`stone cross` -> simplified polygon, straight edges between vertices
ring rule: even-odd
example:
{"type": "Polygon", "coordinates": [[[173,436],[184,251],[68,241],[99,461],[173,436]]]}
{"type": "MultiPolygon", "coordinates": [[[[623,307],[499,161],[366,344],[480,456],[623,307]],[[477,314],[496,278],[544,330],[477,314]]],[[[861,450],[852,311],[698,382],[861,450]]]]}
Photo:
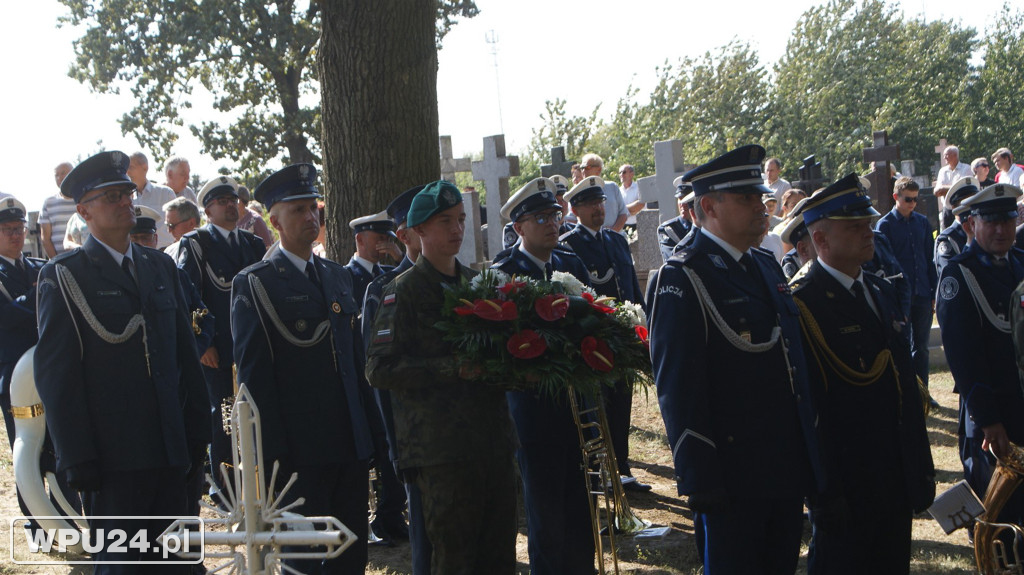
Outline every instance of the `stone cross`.
{"type": "Polygon", "coordinates": [[[519,157],[506,155],[504,135],[484,137],[483,161],[472,161],[472,173],[475,180],[484,182],[486,190],[486,205],[488,226],[487,239],[487,258],[492,260],[502,248],[502,236],[504,221],[500,214],[500,208],[509,198],[508,178],[519,175],[519,157]]]}
{"type": "MultiPolygon", "coordinates": [[[[658,269],[663,263],[659,240],[657,232],[660,216],[659,211],[645,208],[637,214],[637,241],[630,245],[636,271],[641,282],[645,282],[650,270],[658,269]]],[[[641,290],[645,292],[646,287],[641,285],[641,290]]]]}
{"type": "Polygon", "coordinates": [[[471,171],[471,158],[454,158],[452,144],[450,136],[439,136],[440,152],[440,171],[442,179],[454,183],[456,179],[456,173],[471,171]]]}
{"type": "Polygon", "coordinates": [[[826,181],[822,173],[821,163],[817,161],[815,155],[813,154],[803,159],[803,164],[798,171],[800,178],[798,181],[792,182],[791,187],[801,189],[810,195],[826,181]]]}
{"type": "Polygon", "coordinates": [[[462,192],[466,215],[463,242],[458,255],[459,261],[465,265],[473,267],[477,269],[484,260],[483,242],[481,229],[479,195],[476,191],[462,192]]]}
{"type": "Polygon", "coordinates": [[[643,177],[637,180],[640,199],[650,207],[659,209],[659,221],[663,222],[679,215],[673,182],[676,178],[694,167],[684,163],[681,140],[658,141],[654,143],[655,166],[655,175],[643,177]]]}
{"type": "Polygon", "coordinates": [[[938,154],[939,158],[932,166],[933,176],[937,178],[938,173],[944,163],[943,154],[946,148],[950,145],[945,138],[940,138],[939,142],[934,149],[936,154],[938,154]]]}
{"type": "Polygon", "coordinates": [[[867,176],[872,184],[870,192],[876,203],[876,208],[880,213],[884,214],[892,209],[894,202],[892,198],[893,188],[893,183],[890,172],[890,162],[899,160],[899,146],[894,144],[890,146],[887,131],[874,131],[873,138],[874,147],[863,149],[863,155],[864,161],[873,164],[873,171],[867,176]]]}
{"type": "Polygon", "coordinates": [[[571,180],[571,168],[575,161],[565,159],[565,150],[564,146],[557,146],[550,149],[551,155],[551,163],[542,165],[541,168],[541,176],[549,178],[556,174],[564,176],[571,180]]]}

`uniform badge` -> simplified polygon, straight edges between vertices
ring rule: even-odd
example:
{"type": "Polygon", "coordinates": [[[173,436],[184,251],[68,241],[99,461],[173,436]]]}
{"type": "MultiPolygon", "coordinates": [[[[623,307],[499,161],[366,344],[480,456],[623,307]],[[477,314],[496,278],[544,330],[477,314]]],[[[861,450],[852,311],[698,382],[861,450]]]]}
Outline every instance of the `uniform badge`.
{"type": "Polygon", "coordinates": [[[1024,295],[1021,295],[1020,298],[1020,304],[1021,308],[1024,308],[1024,295]]]}
{"type": "Polygon", "coordinates": [[[331,308],[334,313],[340,313],[342,309],[339,303],[337,302],[333,302],[331,308]]]}
{"type": "Polygon", "coordinates": [[[950,249],[948,242],[944,241],[943,241],[939,243],[938,248],[939,253],[945,255],[949,253],[950,249]]]}
{"type": "Polygon", "coordinates": [[[728,268],[721,256],[717,254],[709,254],[709,257],[715,266],[721,269],[728,269],[728,268]]]}
{"type": "Polygon", "coordinates": [[[382,301],[382,305],[386,306],[388,305],[392,305],[396,303],[396,294],[392,293],[384,297],[382,301]]]}
{"type": "Polygon", "coordinates": [[[778,293],[785,294],[792,294],[790,286],[786,283],[777,283],[777,289],[778,293]]]}
{"type": "Polygon", "coordinates": [[[739,337],[745,341],[749,343],[752,341],[751,331],[743,331],[739,333],[739,337]]]}
{"type": "Polygon", "coordinates": [[[946,300],[951,300],[956,297],[959,290],[959,285],[956,279],[952,277],[945,277],[940,283],[938,290],[939,296],[946,300]]]}
{"type": "Polygon", "coordinates": [[[825,294],[827,298],[831,299],[835,298],[835,294],[833,292],[826,290],[825,294]]]}
{"type": "Polygon", "coordinates": [[[300,332],[305,331],[307,327],[307,323],[304,319],[300,319],[295,322],[295,329],[300,332]]]}

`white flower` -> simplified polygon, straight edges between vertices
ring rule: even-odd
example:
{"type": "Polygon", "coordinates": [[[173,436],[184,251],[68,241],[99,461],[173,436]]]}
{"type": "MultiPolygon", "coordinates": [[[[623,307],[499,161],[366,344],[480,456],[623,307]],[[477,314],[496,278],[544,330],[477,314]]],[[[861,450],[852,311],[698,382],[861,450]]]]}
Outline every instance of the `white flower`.
{"type": "Polygon", "coordinates": [[[631,322],[631,325],[647,325],[647,319],[643,308],[638,304],[628,301],[623,301],[617,311],[617,315],[621,314],[631,322]]]}
{"type": "Polygon", "coordinates": [[[485,269],[471,280],[470,285],[474,291],[482,291],[494,289],[497,285],[502,285],[510,280],[509,276],[500,270],[494,269],[485,269]]]}
{"type": "Polygon", "coordinates": [[[581,293],[582,292],[588,293],[596,299],[599,297],[596,291],[592,288],[588,286],[584,285],[582,285],[581,293]]]}
{"type": "Polygon", "coordinates": [[[557,271],[552,272],[551,282],[561,283],[567,295],[580,297],[585,287],[576,277],[568,273],[557,271]]]}

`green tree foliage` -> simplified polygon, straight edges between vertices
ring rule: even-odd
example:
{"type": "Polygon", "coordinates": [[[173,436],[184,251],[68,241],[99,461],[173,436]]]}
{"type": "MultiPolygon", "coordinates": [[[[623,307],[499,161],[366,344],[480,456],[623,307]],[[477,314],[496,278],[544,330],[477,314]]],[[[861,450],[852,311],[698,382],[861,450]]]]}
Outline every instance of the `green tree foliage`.
{"type": "MultiPolygon", "coordinates": [[[[203,144],[203,154],[233,161],[248,178],[256,180],[269,161],[284,154],[284,162],[319,161],[320,152],[320,100],[313,56],[320,34],[320,6],[318,1],[153,0],[60,0],[70,11],[59,23],[85,27],[84,35],[75,42],[76,60],[68,73],[97,92],[117,92],[127,87],[137,104],[119,120],[124,134],[132,134],[146,148],[151,150],[158,164],[172,153],[178,127],[184,125],[180,110],[194,107],[193,90],[199,84],[213,96],[213,107],[223,117],[188,126],[203,144]]],[[[472,0],[437,0],[436,40],[438,44],[459,18],[471,18],[479,12],[472,0]]]]}
{"type": "MultiPolygon", "coordinates": [[[[572,116],[565,111],[566,102],[561,99],[545,102],[545,111],[540,115],[541,125],[533,130],[529,147],[519,155],[520,175],[509,179],[510,191],[514,192],[531,180],[541,175],[541,165],[550,163],[551,159],[550,151],[552,147],[565,146],[565,158],[579,160],[582,155],[591,151],[590,142],[594,129],[599,126],[597,117],[600,106],[595,107],[588,116],[572,116]]],[[[478,190],[483,190],[482,182],[477,185],[478,190]]]]}

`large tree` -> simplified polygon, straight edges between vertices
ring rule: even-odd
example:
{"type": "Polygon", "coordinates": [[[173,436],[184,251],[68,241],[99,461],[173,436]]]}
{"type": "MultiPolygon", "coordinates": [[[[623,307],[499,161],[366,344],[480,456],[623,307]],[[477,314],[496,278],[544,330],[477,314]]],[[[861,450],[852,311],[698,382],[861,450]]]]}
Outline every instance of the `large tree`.
{"type": "MultiPolygon", "coordinates": [[[[188,127],[203,143],[203,154],[235,162],[240,172],[252,178],[266,170],[268,161],[284,153],[284,162],[318,161],[320,153],[320,99],[317,95],[318,84],[312,59],[320,35],[321,2],[313,1],[163,0],[60,0],[70,11],[60,22],[87,28],[75,43],[76,59],[69,74],[99,92],[117,92],[127,87],[138,104],[120,119],[123,133],[135,136],[159,160],[170,156],[177,136],[176,129],[185,123],[180,111],[200,104],[193,99],[193,90],[200,85],[213,96],[212,106],[219,114],[204,110],[203,121],[188,127]]],[[[478,10],[472,0],[435,0],[430,2],[432,38],[439,42],[458,18],[475,16],[478,10]]],[[[391,42],[395,39],[381,36],[379,42],[391,42]]]]}
{"type": "Polygon", "coordinates": [[[439,179],[438,109],[437,104],[437,53],[434,30],[436,0],[322,0],[323,29],[318,56],[318,65],[322,86],[323,130],[322,134],[327,213],[327,249],[332,258],[342,261],[354,250],[354,239],[346,224],[349,219],[383,210],[392,198],[407,188],[439,179]]]}

